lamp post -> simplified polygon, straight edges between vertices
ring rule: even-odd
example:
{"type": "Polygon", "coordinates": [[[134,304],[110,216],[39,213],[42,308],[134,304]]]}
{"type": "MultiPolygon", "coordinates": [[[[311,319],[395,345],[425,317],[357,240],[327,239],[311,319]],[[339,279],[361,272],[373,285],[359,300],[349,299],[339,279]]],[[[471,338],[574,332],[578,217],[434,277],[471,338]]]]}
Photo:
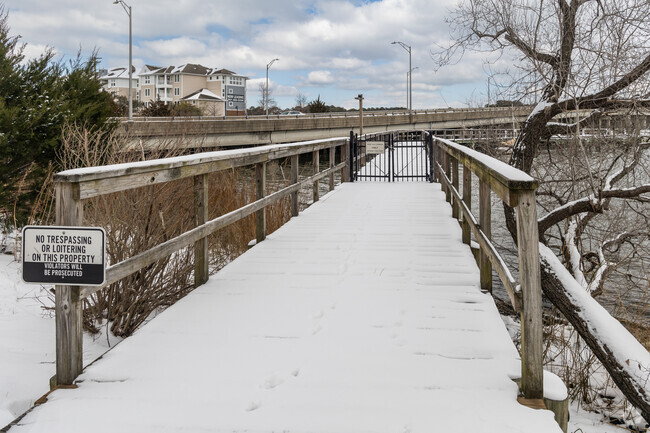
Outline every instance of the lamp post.
{"type": "Polygon", "coordinates": [[[412,95],[412,91],[411,89],[412,83],[411,76],[413,71],[420,68],[417,66],[412,68],[408,73],[407,71],[407,89],[408,93],[407,98],[407,104],[409,105],[409,109],[412,109],[412,100],[409,101],[409,99],[412,95]]]}
{"type": "Polygon", "coordinates": [[[275,58],[268,63],[266,67],[266,83],[265,96],[264,101],[265,99],[265,108],[266,114],[268,117],[268,111],[269,91],[269,85],[268,80],[269,70],[272,65],[274,62],[280,60],[277,58],[275,58]]]}
{"type": "Polygon", "coordinates": [[[403,48],[409,53],[409,76],[408,74],[409,79],[407,89],[408,101],[408,108],[410,114],[412,103],[412,96],[410,92],[411,81],[410,72],[411,70],[412,72],[411,59],[411,46],[405,44],[405,43],[398,41],[394,41],[390,43],[393,44],[398,44],[403,48]]]}
{"type": "Polygon", "coordinates": [[[129,63],[128,67],[129,77],[129,85],[128,102],[129,106],[128,117],[128,121],[131,122],[133,121],[132,83],[132,13],[131,6],[127,5],[123,0],[115,0],[112,4],[120,4],[123,8],[127,14],[129,19],[129,63]]]}

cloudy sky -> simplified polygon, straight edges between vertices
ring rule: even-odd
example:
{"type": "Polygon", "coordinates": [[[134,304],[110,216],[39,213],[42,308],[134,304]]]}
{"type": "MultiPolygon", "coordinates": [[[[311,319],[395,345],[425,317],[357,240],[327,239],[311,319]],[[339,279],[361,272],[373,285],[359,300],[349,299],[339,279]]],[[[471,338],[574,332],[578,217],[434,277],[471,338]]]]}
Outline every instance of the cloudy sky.
{"type": "MultiPolygon", "coordinates": [[[[199,63],[209,67],[226,68],[249,77],[248,105],[258,105],[260,83],[265,81],[266,66],[272,59],[278,58],[269,71],[272,96],[282,108],[294,106],[299,91],[311,100],[319,96],[327,103],[352,108],[358,104],[353,98],[363,92],[366,106],[406,106],[408,53],[398,45],[391,45],[391,41],[401,41],[412,47],[413,83],[413,108],[429,108],[483,103],[487,102],[487,80],[481,58],[467,55],[461,64],[435,72],[430,52],[449,37],[444,17],[457,0],[126,0],[133,10],[133,63],[138,69],[146,63],[161,66],[199,63]]],[[[97,47],[103,67],[125,66],[128,62],[128,18],[123,8],[109,0],[0,0],[8,11],[11,33],[21,35],[29,55],[35,55],[49,45],[63,58],[73,57],[80,48],[85,55],[97,47]]]]}

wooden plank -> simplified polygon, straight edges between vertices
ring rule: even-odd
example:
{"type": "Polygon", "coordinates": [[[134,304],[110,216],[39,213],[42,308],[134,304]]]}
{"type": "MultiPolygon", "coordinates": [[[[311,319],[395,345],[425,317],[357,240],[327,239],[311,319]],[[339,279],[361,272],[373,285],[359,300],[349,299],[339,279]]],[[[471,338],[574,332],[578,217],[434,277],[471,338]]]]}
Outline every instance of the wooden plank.
{"type": "MultiPolygon", "coordinates": [[[[312,153],[313,174],[318,174],[319,172],[320,160],[319,155],[319,151],[317,150],[312,153]]],[[[319,199],[319,183],[317,180],[313,185],[313,202],[317,202],[319,199]]]]}
{"type": "Polygon", "coordinates": [[[244,218],[249,215],[297,191],[301,188],[312,184],[315,180],[324,178],[332,172],[344,169],[347,165],[343,162],[330,169],[326,170],[316,175],[305,179],[297,184],[291,185],[252,203],[209,221],[203,225],[195,228],[139,254],[114,265],[106,269],[106,283],[102,286],[84,287],[81,294],[82,298],[86,297],[107,286],[171,254],[180,249],[191,245],[199,239],[244,218]]]}
{"type": "MultiPolygon", "coordinates": [[[[471,195],[472,185],[472,175],[471,171],[467,166],[463,164],[463,201],[470,210],[471,206],[472,199],[471,195]]],[[[462,239],[463,243],[469,245],[471,241],[470,227],[466,217],[464,214],[462,221],[462,239]]]]}
{"type": "Polygon", "coordinates": [[[522,390],[525,397],[531,399],[543,398],[543,374],[542,363],[543,359],[542,322],[542,299],[539,254],[539,243],[535,194],[533,190],[519,192],[519,204],[516,209],[517,215],[517,230],[520,280],[523,294],[523,310],[521,314],[522,336],[522,390]]]}
{"type": "MultiPolygon", "coordinates": [[[[77,376],[82,372],[83,367],[82,350],[82,320],[83,314],[79,286],[55,285],[55,317],[56,339],[56,385],[72,385],[77,376]]],[[[55,185],[56,197],[56,224],[60,226],[78,226],[82,224],[83,218],[83,207],[81,202],[78,198],[78,189],[75,184],[59,183],[55,185]]]]}
{"type": "MultiPolygon", "coordinates": [[[[481,230],[491,242],[491,195],[490,186],[481,180],[479,182],[479,222],[481,230]]],[[[492,293],[492,269],[490,261],[485,251],[481,251],[479,262],[481,289],[488,292],[492,293]]]]}
{"type": "MultiPolygon", "coordinates": [[[[263,162],[255,165],[256,193],[256,200],[263,199],[266,195],[266,179],[267,163],[263,162]]],[[[259,243],[266,239],[266,209],[260,209],[255,213],[256,217],[256,242],[259,243]]]]}
{"type": "MultiPolygon", "coordinates": [[[[299,156],[295,155],[291,157],[291,184],[297,184],[299,177],[299,156]]],[[[291,194],[291,212],[293,217],[299,216],[299,201],[298,190],[297,190],[291,194]]]]}

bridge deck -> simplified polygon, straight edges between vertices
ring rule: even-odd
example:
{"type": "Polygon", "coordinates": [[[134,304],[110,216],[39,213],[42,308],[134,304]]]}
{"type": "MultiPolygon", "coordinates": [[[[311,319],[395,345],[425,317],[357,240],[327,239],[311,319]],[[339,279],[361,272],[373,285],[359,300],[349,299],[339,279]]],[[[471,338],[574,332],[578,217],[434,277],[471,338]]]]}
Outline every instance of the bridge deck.
{"type": "Polygon", "coordinates": [[[30,432],[320,432],[343,433],[366,432],[560,432],[551,412],[531,410],[516,403],[517,387],[511,379],[519,370],[518,355],[490,297],[478,290],[478,270],[437,184],[417,183],[357,183],[343,185],[211,278],[207,284],[194,291],[92,365],[80,377],[79,389],[54,391],[47,402],[30,413],[11,433],[30,432]]]}

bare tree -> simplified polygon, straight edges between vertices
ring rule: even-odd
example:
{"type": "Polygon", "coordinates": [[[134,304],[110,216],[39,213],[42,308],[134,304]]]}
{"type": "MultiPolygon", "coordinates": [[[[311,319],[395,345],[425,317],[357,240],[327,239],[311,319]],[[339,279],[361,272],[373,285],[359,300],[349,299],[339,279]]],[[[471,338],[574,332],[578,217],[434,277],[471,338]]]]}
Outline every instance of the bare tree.
{"type": "Polygon", "coordinates": [[[303,93],[299,91],[295,99],[296,107],[301,109],[305,107],[308,103],[308,99],[306,95],[303,93]]]}
{"type": "MultiPolygon", "coordinates": [[[[556,133],[578,133],[561,148],[573,154],[572,164],[563,165],[563,171],[551,173],[553,181],[541,186],[538,195],[541,207],[547,212],[539,221],[540,241],[552,247],[579,284],[594,295],[602,292],[605,282],[621,268],[621,255],[628,257],[639,253],[639,245],[647,253],[650,177],[647,170],[649,145],[636,135],[623,140],[610,140],[605,152],[595,158],[580,137],[579,130],[610,114],[631,116],[650,105],[648,72],[650,68],[650,3],[646,0],[603,1],[599,0],[465,0],[452,13],[448,21],[452,29],[452,44],[432,56],[439,66],[453,64],[467,49],[494,53],[491,60],[507,58],[510,66],[493,78],[510,99],[534,101],[535,107],[522,125],[509,164],[533,175],[540,155],[540,144],[556,133]],[[613,216],[607,220],[607,230],[600,230],[605,213],[613,216]],[[573,118],[569,123],[556,121],[560,116],[573,118]],[[621,223],[632,214],[633,224],[621,223]]],[[[543,256],[542,277],[544,293],[574,326],[606,368],[619,388],[650,423],[650,392],[647,374],[633,374],[625,367],[631,363],[624,353],[618,353],[594,331],[586,314],[568,294],[567,282],[560,280],[553,270],[560,258],[543,256]]],[[[504,215],[511,234],[516,237],[514,212],[506,206],[504,215]]]]}
{"type": "Polygon", "coordinates": [[[273,97],[272,98],[273,91],[270,87],[267,89],[264,83],[260,82],[258,87],[260,95],[258,102],[259,106],[263,108],[266,107],[265,103],[268,103],[268,108],[275,107],[277,106],[277,103],[273,97]]]}

